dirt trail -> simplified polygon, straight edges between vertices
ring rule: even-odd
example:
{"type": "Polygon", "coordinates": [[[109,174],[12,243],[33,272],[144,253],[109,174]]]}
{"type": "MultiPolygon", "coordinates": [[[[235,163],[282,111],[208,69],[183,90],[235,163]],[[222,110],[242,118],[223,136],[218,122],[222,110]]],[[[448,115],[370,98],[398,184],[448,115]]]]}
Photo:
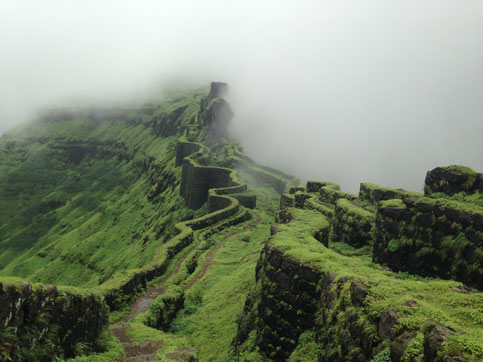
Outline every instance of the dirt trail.
{"type": "MultiPolygon", "coordinates": [[[[129,314],[116,323],[110,326],[110,330],[120,341],[127,355],[120,360],[125,361],[144,361],[155,360],[156,353],[163,343],[163,340],[147,340],[135,343],[131,341],[127,333],[128,321],[145,312],[148,308],[158,296],[164,293],[164,287],[167,281],[177,275],[182,264],[186,259],[190,255],[197,250],[200,244],[200,234],[196,235],[196,243],[192,249],[188,252],[177,262],[173,271],[168,277],[158,284],[152,286],[131,305],[131,309],[129,314]]],[[[187,285],[183,289],[187,290],[204,276],[209,267],[213,264],[213,260],[217,250],[229,240],[256,227],[262,220],[260,215],[253,211],[248,211],[256,217],[255,222],[238,232],[229,235],[211,249],[208,253],[201,272],[187,285]]]]}
{"type": "Polygon", "coordinates": [[[248,211],[256,217],[254,224],[249,225],[240,231],[236,233],[231,234],[227,236],[220,242],[213,247],[208,253],[205,259],[201,272],[196,275],[196,277],[191,280],[188,284],[183,287],[184,291],[188,290],[205,275],[208,269],[213,265],[213,261],[216,253],[227,241],[237,236],[250,230],[254,227],[258,226],[261,221],[261,216],[257,213],[253,211],[248,211]]]}
{"type": "Polygon", "coordinates": [[[159,340],[155,341],[142,341],[138,343],[133,343],[127,335],[128,321],[134,318],[138,315],[146,311],[156,298],[158,296],[164,293],[164,286],[168,280],[177,275],[182,264],[187,257],[197,250],[201,242],[199,234],[196,237],[196,243],[192,249],[188,252],[177,262],[173,271],[168,277],[158,284],[150,287],[145,294],[141,295],[131,306],[130,313],[119,321],[111,326],[110,327],[111,332],[119,339],[126,353],[126,357],[123,358],[122,361],[138,361],[155,360],[157,350],[162,344],[164,342],[159,340]]]}

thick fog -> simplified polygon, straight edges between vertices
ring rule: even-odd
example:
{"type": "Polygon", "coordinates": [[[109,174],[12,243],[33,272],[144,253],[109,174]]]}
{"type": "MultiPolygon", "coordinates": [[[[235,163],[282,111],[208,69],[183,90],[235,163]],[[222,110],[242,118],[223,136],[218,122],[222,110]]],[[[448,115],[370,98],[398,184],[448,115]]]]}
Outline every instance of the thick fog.
{"type": "Polygon", "coordinates": [[[483,172],[483,2],[479,0],[326,1],[9,1],[0,0],[0,134],[28,118],[41,107],[79,103],[138,102],[159,95],[166,89],[195,87],[217,80],[230,82],[230,100],[235,113],[230,133],[255,160],[297,175],[303,180],[315,179],[339,182],[345,190],[356,192],[361,181],[421,191],[426,171],[439,165],[464,164],[483,172]]]}

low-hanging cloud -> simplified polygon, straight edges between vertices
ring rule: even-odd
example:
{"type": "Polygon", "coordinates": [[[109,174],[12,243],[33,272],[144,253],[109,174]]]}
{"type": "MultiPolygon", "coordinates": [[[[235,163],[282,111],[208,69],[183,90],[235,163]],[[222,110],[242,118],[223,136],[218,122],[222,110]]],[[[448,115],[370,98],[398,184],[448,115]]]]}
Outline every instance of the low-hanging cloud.
{"type": "Polygon", "coordinates": [[[213,80],[228,81],[231,86],[230,99],[235,112],[231,133],[255,159],[307,179],[338,181],[347,191],[356,191],[360,182],[366,181],[421,191],[425,171],[439,165],[464,164],[483,171],[483,3],[477,0],[337,1],[145,1],[2,1],[0,19],[0,133],[22,121],[40,107],[73,102],[109,102],[127,99],[146,99],[163,88],[204,85],[213,80]]]}

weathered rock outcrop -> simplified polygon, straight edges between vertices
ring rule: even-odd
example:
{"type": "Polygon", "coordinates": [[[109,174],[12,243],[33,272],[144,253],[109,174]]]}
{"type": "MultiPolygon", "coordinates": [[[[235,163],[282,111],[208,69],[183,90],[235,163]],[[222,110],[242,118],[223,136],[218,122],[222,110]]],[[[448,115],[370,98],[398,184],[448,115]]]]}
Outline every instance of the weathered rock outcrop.
{"type": "Polygon", "coordinates": [[[233,118],[233,113],[227,102],[222,98],[217,98],[209,102],[204,117],[207,127],[205,141],[209,144],[211,144],[222,138],[227,136],[227,130],[229,121],[233,118]]]}
{"type": "Polygon", "coordinates": [[[179,141],[176,145],[176,155],[175,166],[177,167],[182,165],[184,159],[188,156],[197,152],[201,149],[201,145],[193,142],[179,141]]]}
{"type": "Polygon", "coordinates": [[[212,82],[210,86],[210,92],[208,95],[207,99],[210,100],[217,98],[221,98],[225,97],[228,92],[228,84],[224,82],[212,82]]]}
{"type": "Polygon", "coordinates": [[[449,195],[453,195],[462,192],[470,194],[477,192],[483,192],[483,175],[474,171],[468,167],[452,165],[454,166],[443,167],[439,167],[427,172],[425,182],[424,190],[426,195],[441,192],[449,195]]]}

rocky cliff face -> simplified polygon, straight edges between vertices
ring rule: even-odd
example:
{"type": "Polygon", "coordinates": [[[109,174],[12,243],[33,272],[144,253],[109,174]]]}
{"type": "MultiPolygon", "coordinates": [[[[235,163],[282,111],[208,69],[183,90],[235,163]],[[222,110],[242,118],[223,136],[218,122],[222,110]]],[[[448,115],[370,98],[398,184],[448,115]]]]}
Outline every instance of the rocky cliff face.
{"type": "Polygon", "coordinates": [[[0,281],[0,323],[3,332],[0,339],[0,352],[3,358],[14,360],[49,360],[55,355],[61,355],[66,358],[73,357],[76,345],[81,344],[95,350],[97,340],[103,328],[107,325],[108,317],[108,310],[106,305],[100,297],[92,294],[83,295],[67,290],[60,290],[54,286],[41,286],[18,281],[10,284],[0,281]]]}

